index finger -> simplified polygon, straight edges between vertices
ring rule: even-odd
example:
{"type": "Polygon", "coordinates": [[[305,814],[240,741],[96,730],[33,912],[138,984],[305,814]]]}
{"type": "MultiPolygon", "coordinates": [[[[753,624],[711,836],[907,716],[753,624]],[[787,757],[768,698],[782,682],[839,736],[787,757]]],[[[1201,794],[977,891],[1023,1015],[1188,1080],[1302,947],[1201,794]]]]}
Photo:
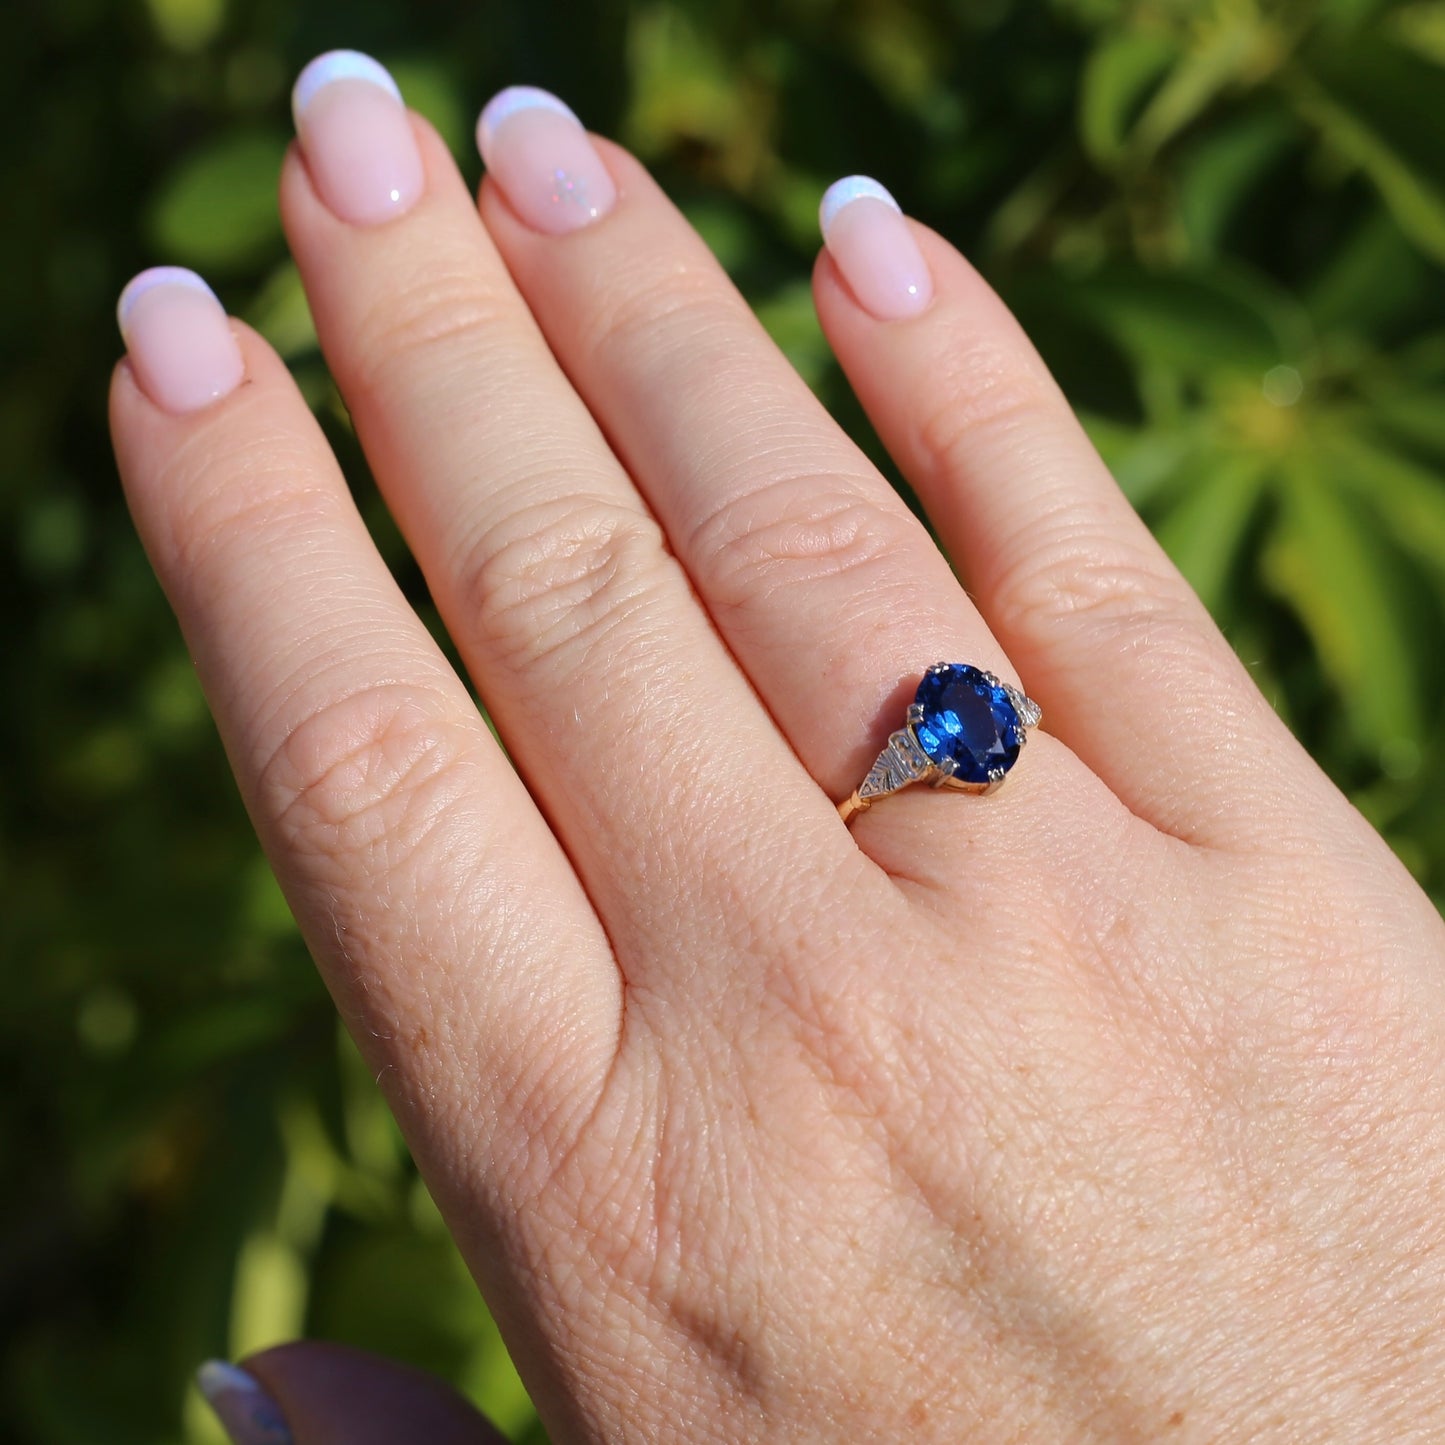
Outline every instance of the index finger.
{"type": "MultiPolygon", "coordinates": [[[[417,1152],[493,1185],[497,1160],[543,1160],[555,1151],[514,1147],[521,1136],[556,1144],[557,1121],[586,1115],[577,1103],[600,1084],[615,1050],[621,1003],[619,976],[603,931],[563,853],[461,683],[402,596],[365,529],[330,449],[281,361],[259,337],[226,319],[202,282],[171,277],[129,292],[121,308],[133,358],[116,369],[111,398],[112,429],[127,497],[145,546],[182,625],[253,821],[319,966],[353,1034],[382,1080],[417,1152]],[[214,357],[233,345],[244,382],[208,405],[192,384],[205,369],[180,353],[188,339],[214,357]],[[455,1131],[457,1114],[476,1113],[487,1127],[455,1131]],[[486,1150],[485,1157],[459,1162],[458,1148],[486,1150]]],[[[542,1181],[510,1181],[528,1193],[542,1181]]]]}

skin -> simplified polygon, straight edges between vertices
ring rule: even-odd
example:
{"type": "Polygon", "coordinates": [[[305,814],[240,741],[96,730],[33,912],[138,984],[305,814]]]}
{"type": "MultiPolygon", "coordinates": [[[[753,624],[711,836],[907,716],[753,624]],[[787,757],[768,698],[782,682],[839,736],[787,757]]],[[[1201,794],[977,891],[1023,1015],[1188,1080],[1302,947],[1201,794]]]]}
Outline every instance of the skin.
{"type": "MultiPolygon", "coordinates": [[[[818,314],[837,355],[966,582],[779,355],[696,236],[632,158],[598,141],[620,195],[610,215],[563,238],[530,231],[490,179],[476,204],[436,136],[418,119],[427,190],[405,217],[364,228],[331,215],[294,150],[282,179],[283,217],[322,338],[373,469],[512,761],[386,573],[315,423],[278,358],[238,322],[248,382],[204,412],[172,417],[150,403],[123,361],[111,397],[117,456],[138,528],[185,632],[254,822],[321,967],[557,1440],[1402,1441],[1445,1430],[1445,970],[1441,919],[1386,847],[1298,747],[1112,482],[1013,318],[955,250],[916,226],[937,295],[919,317],[881,323],[862,310],[825,252],[814,275],[818,314]],[[1026,687],[1045,717],[1002,790],[982,799],[911,788],[844,826],[835,813],[900,719],[923,667],[967,660],[1026,687]]],[[[468,1445],[497,1438],[437,1386],[379,1361],[296,1345],[251,1360],[305,1445],[403,1438],[379,1419],[442,1419],[427,1438],[468,1445]]]]}

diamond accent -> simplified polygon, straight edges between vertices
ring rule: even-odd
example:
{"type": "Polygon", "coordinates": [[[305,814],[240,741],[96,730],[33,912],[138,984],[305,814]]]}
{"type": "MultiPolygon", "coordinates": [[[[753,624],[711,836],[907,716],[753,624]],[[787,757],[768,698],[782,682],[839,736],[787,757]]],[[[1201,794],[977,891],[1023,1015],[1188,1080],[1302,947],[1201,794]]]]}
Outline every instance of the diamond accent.
{"type": "Polygon", "coordinates": [[[859,799],[865,802],[896,791],[912,783],[928,778],[936,771],[909,728],[892,733],[887,745],[874,763],[858,793],[859,799]]]}
{"type": "Polygon", "coordinates": [[[1009,684],[1003,684],[1004,689],[1013,705],[1021,724],[1026,727],[1038,726],[1042,718],[1042,710],[1039,704],[1009,684]]]}

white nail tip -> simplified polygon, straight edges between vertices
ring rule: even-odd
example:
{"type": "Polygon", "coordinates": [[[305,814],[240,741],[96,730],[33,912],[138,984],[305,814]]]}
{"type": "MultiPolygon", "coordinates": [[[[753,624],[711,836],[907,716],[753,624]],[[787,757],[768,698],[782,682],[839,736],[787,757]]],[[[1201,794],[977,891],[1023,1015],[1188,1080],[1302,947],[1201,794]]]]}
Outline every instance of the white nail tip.
{"type": "Polygon", "coordinates": [[[292,93],[293,118],[298,125],[304,112],[319,91],[337,81],[347,79],[362,80],[377,86],[402,102],[401,91],[387,69],[369,55],[353,50],[335,50],[318,56],[305,66],[296,80],[292,93]]]}
{"type": "Polygon", "coordinates": [[[478,119],[476,130],[477,147],[485,161],[493,135],[502,122],[518,112],[531,109],[543,109],[564,116],[581,128],[581,120],[563,101],[551,93],[536,87],[519,85],[506,88],[495,95],[484,107],[478,119]]]}
{"type": "Polygon", "coordinates": [[[865,176],[849,176],[838,180],[828,187],[821,200],[819,211],[820,228],[826,241],[829,229],[839,213],[848,205],[857,200],[866,198],[881,201],[900,214],[901,209],[891,193],[877,181],[865,176]]]}
{"type": "Polygon", "coordinates": [[[247,1393],[260,1393],[260,1387],[255,1378],[247,1372],[226,1362],[213,1360],[202,1364],[197,1371],[196,1378],[198,1388],[209,1400],[224,1392],[247,1393]]]}
{"type": "Polygon", "coordinates": [[[197,1386],[236,1445],[294,1445],[293,1436],[276,1402],[249,1372],[223,1361],[211,1360],[200,1365],[195,1377],[197,1386]]]}
{"type": "Polygon", "coordinates": [[[211,298],[219,308],[220,303],[213,290],[200,275],[188,269],[174,266],[160,266],[150,268],[136,275],[124,288],[117,302],[117,321],[122,331],[137,300],[146,292],[160,286],[183,286],[200,292],[211,298]]]}

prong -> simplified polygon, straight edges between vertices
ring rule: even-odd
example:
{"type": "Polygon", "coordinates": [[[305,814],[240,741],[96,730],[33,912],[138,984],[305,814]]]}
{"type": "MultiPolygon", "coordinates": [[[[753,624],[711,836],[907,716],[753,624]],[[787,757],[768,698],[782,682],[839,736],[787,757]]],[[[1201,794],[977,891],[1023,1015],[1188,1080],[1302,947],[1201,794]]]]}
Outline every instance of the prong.
{"type": "Polygon", "coordinates": [[[941,662],[933,665],[927,669],[928,673],[933,674],[939,674],[947,672],[952,664],[941,662]]]}
{"type": "Polygon", "coordinates": [[[992,769],[989,773],[987,782],[981,790],[981,795],[986,796],[995,792],[1002,786],[1005,776],[1004,769],[992,769]]]}
{"type": "Polygon", "coordinates": [[[916,702],[909,705],[907,712],[906,720],[910,726],[914,726],[922,722],[924,718],[924,709],[922,705],[916,702]]]}
{"type": "Polygon", "coordinates": [[[957,774],[958,768],[957,760],[946,755],[941,762],[933,763],[943,777],[953,777],[957,774]]]}

